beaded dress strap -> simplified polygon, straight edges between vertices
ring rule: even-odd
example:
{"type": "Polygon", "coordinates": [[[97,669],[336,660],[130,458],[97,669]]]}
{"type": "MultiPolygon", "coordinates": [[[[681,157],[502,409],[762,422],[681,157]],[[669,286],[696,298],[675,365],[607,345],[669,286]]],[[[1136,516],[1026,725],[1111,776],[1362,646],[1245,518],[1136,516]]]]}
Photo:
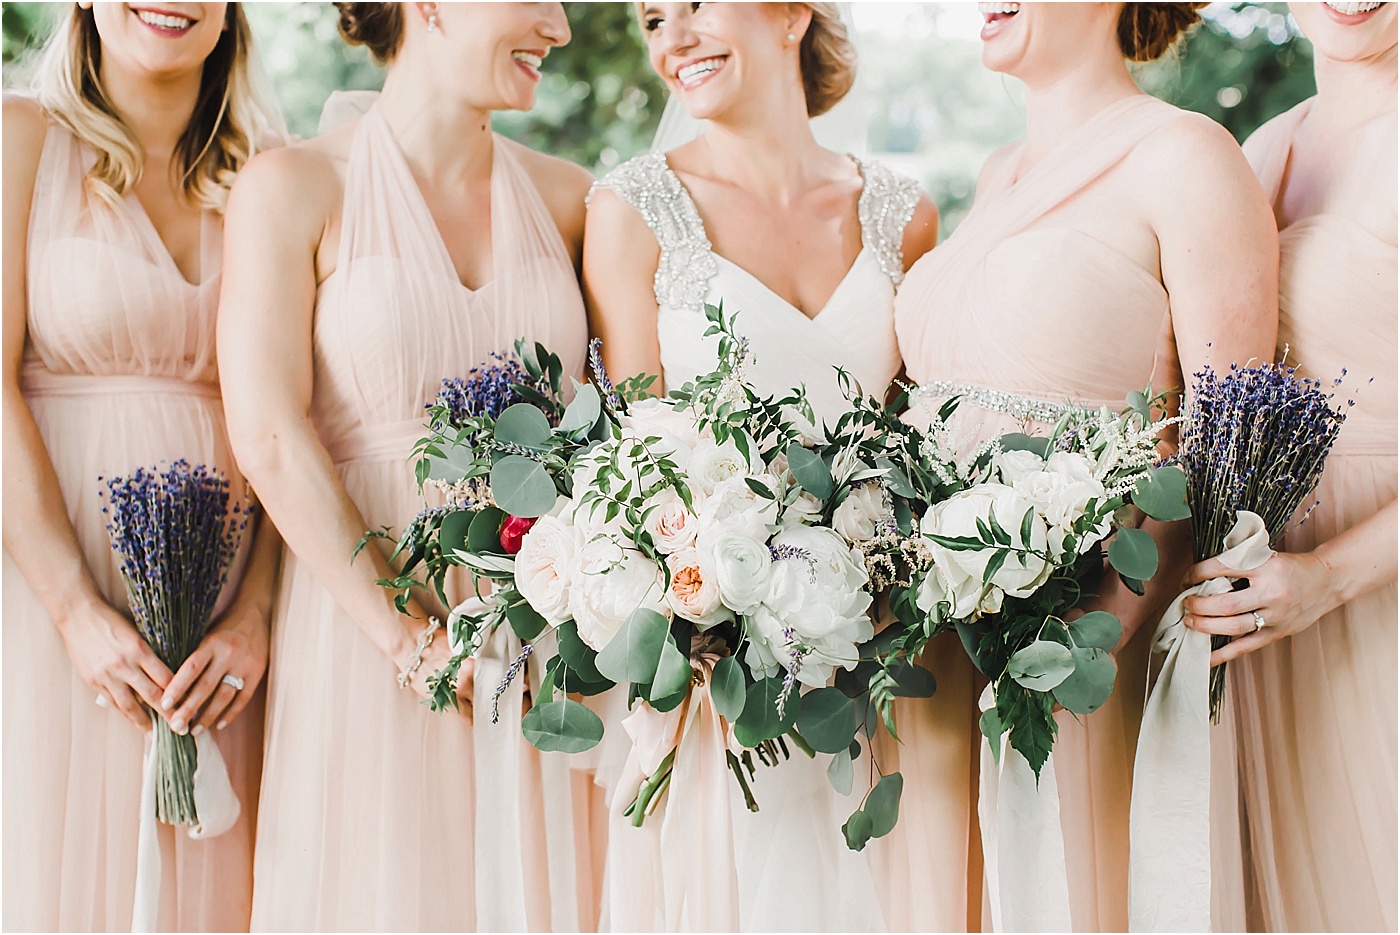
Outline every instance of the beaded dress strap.
{"type": "Polygon", "coordinates": [[[1019,421],[1033,421],[1043,423],[1054,423],[1067,414],[1087,414],[1095,412],[1097,408],[1072,401],[1054,402],[970,383],[936,380],[919,385],[911,391],[911,405],[932,408],[935,400],[945,400],[955,396],[983,410],[1007,415],[1019,421]]]}
{"type": "Polygon", "coordinates": [[[660,248],[660,257],[654,279],[654,293],[659,306],[700,311],[707,295],[709,282],[718,272],[718,265],[698,211],[679,179],[669,167],[663,153],[649,153],[634,158],[616,168],[594,184],[588,195],[590,201],[595,191],[603,187],[614,192],[638,212],[654,235],[660,248]]]}
{"type": "Polygon", "coordinates": [[[900,286],[904,278],[902,247],[905,230],[920,199],[920,190],[915,180],[891,170],[879,162],[866,162],[851,156],[864,182],[858,202],[858,216],[864,245],[874,253],[881,269],[896,287],[900,286]]]}

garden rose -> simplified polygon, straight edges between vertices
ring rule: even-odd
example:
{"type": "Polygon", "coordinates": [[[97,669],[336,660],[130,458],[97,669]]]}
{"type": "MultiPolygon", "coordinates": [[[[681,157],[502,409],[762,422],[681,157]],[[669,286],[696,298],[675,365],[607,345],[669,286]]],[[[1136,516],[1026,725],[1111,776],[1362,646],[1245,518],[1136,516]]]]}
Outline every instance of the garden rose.
{"type": "Polygon", "coordinates": [[[502,525],[499,535],[500,544],[504,553],[514,555],[520,551],[524,535],[536,524],[538,518],[527,518],[512,516],[507,516],[502,525]]]}
{"type": "Polygon", "coordinates": [[[545,516],[539,518],[522,537],[515,563],[515,586],[531,607],[552,625],[558,625],[569,618],[570,587],[576,570],[577,546],[577,532],[572,526],[555,516],[545,516]]]}
{"type": "Polygon", "coordinates": [[[577,624],[579,637],[593,649],[601,651],[614,637],[634,611],[645,608],[670,617],[661,569],[642,553],[624,546],[609,536],[599,536],[581,545],[578,551],[576,571],[569,593],[569,612],[577,624]]]}
{"type": "Polygon", "coordinates": [[[649,513],[644,512],[643,528],[650,534],[658,550],[664,553],[673,553],[693,544],[700,521],[686,505],[680,494],[669,486],[655,496],[648,504],[649,513]]]}
{"type": "Polygon", "coordinates": [[[652,446],[655,453],[667,455],[682,471],[687,469],[693,451],[700,441],[700,435],[696,427],[694,416],[689,411],[678,411],[670,400],[652,397],[629,405],[627,414],[619,417],[624,437],[640,439],[656,437],[662,440],[652,446]]]}
{"type": "MultiPolygon", "coordinates": [[[[752,538],[766,542],[769,537],[768,527],[777,522],[779,506],[775,499],[760,496],[748,485],[748,478],[741,476],[722,481],[699,506],[699,531],[722,529],[729,531],[740,531],[752,538]]],[[[772,489],[768,478],[760,476],[753,479],[772,489]]]]}
{"type": "Polygon", "coordinates": [[[739,478],[762,471],[762,465],[742,454],[732,439],[720,445],[710,438],[702,438],[693,450],[689,470],[690,476],[705,495],[712,494],[718,485],[727,480],[739,478]]]}
{"type": "Polygon", "coordinates": [[[733,614],[721,604],[722,599],[717,582],[706,577],[700,566],[699,554],[695,548],[690,547],[669,555],[667,561],[671,576],[671,583],[667,593],[667,603],[677,615],[695,623],[701,631],[719,623],[733,619],[733,614]]]}
{"type": "Polygon", "coordinates": [[[850,542],[864,542],[874,539],[879,524],[885,513],[885,502],[882,490],[878,483],[870,482],[853,488],[833,514],[832,527],[850,542]]]}
{"type": "MultiPolygon", "coordinates": [[[[994,546],[970,550],[950,549],[928,540],[944,596],[953,604],[952,615],[962,620],[1000,608],[1000,596],[988,592],[995,588],[1015,597],[1028,597],[1047,580],[1054,567],[1039,555],[1010,556],[987,585],[983,584],[983,573],[996,550],[994,546]]],[[[1044,519],[1034,511],[1033,505],[1014,488],[999,484],[984,484],[960,492],[931,508],[922,520],[922,532],[949,537],[978,537],[977,519],[986,523],[992,514],[1011,538],[1013,546],[1044,552],[1047,548],[1048,531],[1044,519]],[[1033,510],[1029,541],[1021,539],[1021,525],[1027,510],[1033,510]]],[[[932,595],[920,591],[921,608],[932,595]]]]}

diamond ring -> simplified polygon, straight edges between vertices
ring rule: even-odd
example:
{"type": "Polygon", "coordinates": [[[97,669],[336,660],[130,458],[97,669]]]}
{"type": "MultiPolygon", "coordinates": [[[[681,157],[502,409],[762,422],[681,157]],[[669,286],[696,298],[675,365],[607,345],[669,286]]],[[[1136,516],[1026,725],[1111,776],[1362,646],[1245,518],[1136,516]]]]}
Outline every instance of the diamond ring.
{"type": "Polygon", "coordinates": [[[221,680],[222,683],[230,686],[236,691],[244,690],[245,684],[244,680],[231,674],[226,674],[221,680]]]}
{"type": "Polygon", "coordinates": [[[1264,617],[1257,611],[1251,611],[1254,621],[1254,631],[1257,632],[1263,628],[1266,624],[1264,617]]]}

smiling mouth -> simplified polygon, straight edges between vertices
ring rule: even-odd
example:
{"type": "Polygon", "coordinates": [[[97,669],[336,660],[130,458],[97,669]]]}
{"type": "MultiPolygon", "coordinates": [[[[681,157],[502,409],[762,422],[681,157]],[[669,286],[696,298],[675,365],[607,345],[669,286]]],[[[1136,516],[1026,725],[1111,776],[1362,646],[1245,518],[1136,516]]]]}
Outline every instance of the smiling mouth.
{"type": "Polygon", "coordinates": [[[181,14],[154,9],[142,8],[133,8],[132,12],[143,24],[158,34],[168,36],[180,36],[188,32],[197,21],[181,14]]]}
{"type": "Polygon", "coordinates": [[[1346,0],[1346,2],[1338,2],[1338,0],[1324,0],[1325,5],[1336,12],[1347,16],[1358,15],[1373,12],[1385,4],[1379,0],[1346,0]]]}
{"type": "Polygon", "coordinates": [[[538,80],[541,76],[541,68],[544,57],[543,53],[527,50],[517,50],[512,52],[512,57],[516,64],[533,79],[538,80]]]}
{"type": "Polygon", "coordinates": [[[683,89],[689,90],[705,82],[710,76],[719,71],[726,65],[728,55],[710,57],[688,63],[678,68],[675,74],[676,79],[681,85],[683,89]]]}
{"type": "Polygon", "coordinates": [[[1019,12],[1020,4],[1015,2],[978,2],[978,12],[983,15],[987,23],[1014,16],[1019,12]]]}

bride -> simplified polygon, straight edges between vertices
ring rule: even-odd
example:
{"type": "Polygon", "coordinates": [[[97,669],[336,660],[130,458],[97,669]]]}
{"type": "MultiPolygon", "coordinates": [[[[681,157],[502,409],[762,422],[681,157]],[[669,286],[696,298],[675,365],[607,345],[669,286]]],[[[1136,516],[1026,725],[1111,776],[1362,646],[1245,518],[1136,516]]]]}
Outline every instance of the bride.
{"type": "MultiPolygon", "coordinates": [[[[844,407],[835,368],[847,369],[867,392],[882,392],[902,367],[893,328],[893,296],[906,268],[935,245],[937,209],[912,181],[877,165],[821,148],[808,120],[832,109],[855,83],[855,55],[835,3],[745,4],[667,3],[645,5],[640,12],[651,64],[700,129],[697,139],[635,158],[600,180],[591,195],[585,233],[584,284],[592,331],[603,339],[604,363],[613,375],[654,374],[670,389],[715,369],[716,338],[706,338],[705,303],[724,303],[753,352],[749,378],[760,392],[778,394],[805,384],[817,418],[834,418],[844,407]]],[[[612,797],[602,927],[616,929],[867,930],[884,927],[877,909],[844,895],[873,886],[865,856],[846,850],[840,825],[860,803],[859,788],[847,800],[832,790],[820,763],[801,755],[758,777],[753,790],[762,810],[749,815],[723,769],[710,786],[730,798],[732,820],[725,828],[694,820],[684,831],[660,812],[641,829],[620,818],[623,803],[613,789],[625,751],[611,757],[604,751],[597,778],[612,797]]],[[[622,737],[623,698],[608,698],[609,737],[622,737]]]]}

